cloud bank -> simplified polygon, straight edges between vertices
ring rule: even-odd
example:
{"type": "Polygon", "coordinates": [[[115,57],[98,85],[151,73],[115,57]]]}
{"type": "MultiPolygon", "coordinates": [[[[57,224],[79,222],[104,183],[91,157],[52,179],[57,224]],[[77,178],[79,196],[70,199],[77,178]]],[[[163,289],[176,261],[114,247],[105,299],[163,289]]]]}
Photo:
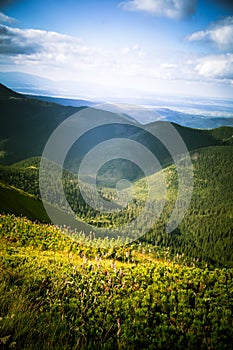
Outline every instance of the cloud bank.
{"type": "Polygon", "coordinates": [[[199,61],[195,68],[199,75],[201,75],[206,78],[213,79],[223,79],[228,80],[233,82],[233,54],[221,54],[223,55],[218,55],[208,56],[201,59],[199,61]]]}
{"type": "Polygon", "coordinates": [[[189,17],[195,13],[197,4],[197,0],[127,0],[120,3],[119,7],[126,11],[143,11],[157,16],[166,17],[174,19],[179,19],[189,17]]]}
{"type": "Polygon", "coordinates": [[[80,40],[76,38],[66,35],[60,34],[56,32],[50,32],[42,30],[27,29],[23,29],[15,28],[4,25],[0,25],[0,53],[7,55],[11,54],[14,55],[19,54],[30,55],[37,52],[49,51],[50,52],[59,53],[60,50],[67,53],[72,52],[78,53],[80,49],[84,49],[80,44],[80,40]]]}
{"type": "Polygon", "coordinates": [[[205,30],[195,32],[187,38],[190,41],[203,41],[210,42],[216,45],[218,49],[224,51],[233,52],[233,16],[229,16],[213,24],[208,28],[205,30]]]}
{"type": "MultiPolygon", "coordinates": [[[[51,31],[30,29],[22,29],[10,26],[12,19],[2,14],[0,18],[0,61],[3,71],[16,70],[27,73],[36,74],[57,81],[72,81],[76,84],[84,81],[86,85],[97,84],[107,87],[107,95],[112,86],[118,93],[123,93],[121,89],[126,88],[130,91],[137,87],[141,94],[153,93],[162,91],[167,94],[172,93],[186,93],[196,91],[201,94],[205,92],[208,83],[208,94],[212,84],[233,86],[233,53],[229,52],[232,47],[232,17],[228,17],[216,23],[206,30],[194,33],[187,39],[191,42],[197,40],[209,40],[210,35],[208,31],[213,31],[211,38],[215,38],[215,42],[228,48],[228,51],[216,54],[216,49],[213,54],[204,56],[200,53],[172,51],[158,54],[155,50],[150,52],[137,42],[131,43],[123,48],[118,46],[111,48],[94,47],[83,42],[80,38],[51,31]]],[[[168,9],[168,4],[174,4],[174,1],[163,1],[163,12],[168,9]]],[[[154,1],[148,0],[147,5],[161,4],[162,1],[154,1]]],[[[172,12],[172,18],[178,18],[176,13],[172,12]]],[[[124,1],[125,5],[136,1],[124,1]]],[[[142,0],[139,4],[146,3],[142,0]]]]}

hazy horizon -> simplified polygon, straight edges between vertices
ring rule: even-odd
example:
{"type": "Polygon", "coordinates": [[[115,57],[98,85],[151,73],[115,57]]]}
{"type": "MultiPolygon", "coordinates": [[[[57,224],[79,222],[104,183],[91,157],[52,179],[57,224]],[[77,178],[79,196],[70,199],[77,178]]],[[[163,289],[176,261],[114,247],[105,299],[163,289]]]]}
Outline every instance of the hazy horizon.
{"type": "MultiPolygon", "coordinates": [[[[52,0],[48,2],[36,0],[12,1],[1,1],[0,8],[0,71],[24,73],[37,76],[48,80],[50,94],[72,98],[99,99],[136,98],[149,99],[155,96],[199,97],[211,99],[233,99],[233,6],[229,1],[189,0],[164,1],[156,0],[104,0],[98,3],[92,0],[78,1],[69,0],[65,2],[52,0]]],[[[37,88],[46,91],[46,84],[36,82],[37,88]]]]}

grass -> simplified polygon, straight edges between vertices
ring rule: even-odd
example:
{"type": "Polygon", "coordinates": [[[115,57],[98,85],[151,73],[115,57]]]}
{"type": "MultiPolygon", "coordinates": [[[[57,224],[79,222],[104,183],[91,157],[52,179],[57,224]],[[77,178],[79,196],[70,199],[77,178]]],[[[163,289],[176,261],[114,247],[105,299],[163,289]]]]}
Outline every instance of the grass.
{"type": "Polygon", "coordinates": [[[28,219],[2,215],[0,219],[1,234],[0,239],[0,289],[1,293],[0,306],[0,349],[45,349],[136,349],[231,349],[232,339],[233,269],[211,269],[194,261],[186,261],[184,256],[171,259],[169,253],[160,251],[155,247],[145,245],[101,248],[97,246],[86,246],[82,235],[75,239],[66,235],[54,226],[33,223],[28,219]]]}

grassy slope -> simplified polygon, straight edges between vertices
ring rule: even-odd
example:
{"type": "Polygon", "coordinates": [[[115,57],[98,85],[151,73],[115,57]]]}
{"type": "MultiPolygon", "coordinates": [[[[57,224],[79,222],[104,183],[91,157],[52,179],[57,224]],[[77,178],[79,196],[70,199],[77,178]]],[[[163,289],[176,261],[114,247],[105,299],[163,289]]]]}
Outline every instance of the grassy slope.
{"type": "Polygon", "coordinates": [[[141,246],[142,252],[125,246],[114,251],[111,247],[104,249],[86,247],[81,236],[75,241],[63,234],[53,226],[35,224],[26,219],[9,216],[0,216],[0,290],[1,294],[0,305],[0,346],[1,350],[16,349],[22,350],[79,349],[201,349],[230,349],[233,337],[232,328],[233,286],[232,269],[212,269],[198,267],[194,262],[191,267],[162,259],[156,259],[154,250],[145,246],[141,246]]]}
{"type": "MultiPolygon", "coordinates": [[[[166,197],[167,199],[166,208],[162,215],[148,235],[146,237],[151,243],[164,247],[169,247],[176,253],[180,254],[184,253],[189,256],[197,257],[211,262],[226,265],[226,264],[233,265],[232,257],[233,241],[232,235],[233,225],[232,211],[233,213],[233,184],[232,175],[233,151],[232,146],[217,146],[199,150],[192,153],[192,158],[194,169],[194,189],[191,204],[187,213],[177,229],[171,234],[167,234],[164,230],[176,198],[177,188],[177,177],[174,165],[163,170],[167,184],[167,190],[166,197]]],[[[26,191],[35,191],[35,188],[26,187],[36,182],[38,159],[31,159],[20,163],[16,166],[8,168],[1,168],[2,180],[8,181],[11,178],[14,185],[22,186],[26,191]],[[17,178],[17,174],[21,174],[21,184],[17,178]],[[11,172],[4,175],[4,169],[11,172]]],[[[114,222],[114,219],[109,221],[109,216],[104,214],[98,215],[87,212],[82,218],[88,222],[97,223],[101,225],[106,225],[110,222],[114,222]]],[[[142,204],[147,195],[147,187],[142,179],[134,185],[137,200],[138,199],[142,204]]],[[[151,176],[153,180],[158,186],[161,180],[161,173],[157,173],[151,176]]],[[[125,222],[124,215],[117,214],[117,224],[121,224],[125,222]]],[[[130,215],[138,215],[136,206],[131,206],[131,210],[130,215]]],[[[112,190],[105,189],[104,194],[111,194],[112,190]]],[[[19,207],[17,211],[5,211],[19,213],[19,207]]],[[[23,215],[28,215],[25,211],[23,215]]],[[[33,217],[38,219],[38,215],[33,217]]],[[[61,215],[61,225],[63,218],[61,215]]],[[[4,204],[2,206],[4,210],[4,204]]]]}

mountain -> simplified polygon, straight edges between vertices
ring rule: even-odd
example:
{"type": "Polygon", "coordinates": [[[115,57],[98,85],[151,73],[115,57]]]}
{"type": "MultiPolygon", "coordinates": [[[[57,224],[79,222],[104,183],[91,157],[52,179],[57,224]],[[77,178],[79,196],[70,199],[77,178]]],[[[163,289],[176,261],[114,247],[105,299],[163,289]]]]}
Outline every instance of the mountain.
{"type": "Polygon", "coordinates": [[[11,99],[16,98],[20,98],[23,97],[19,94],[8,88],[2,84],[0,82],[0,99],[3,100],[11,99]]]}
{"type": "MultiPolygon", "coordinates": [[[[233,207],[232,192],[232,151],[233,127],[223,127],[211,130],[198,130],[173,124],[190,152],[194,168],[194,188],[192,201],[188,213],[173,234],[167,234],[165,230],[167,220],[176,197],[177,185],[177,176],[171,156],[165,146],[156,138],[152,135],[155,131],[159,135],[164,134],[167,129],[168,122],[160,121],[142,126],[127,115],[100,110],[96,112],[102,116],[111,117],[120,122],[112,125],[105,125],[91,130],[81,137],[73,144],[65,162],[66,169],[63,173],[63,187],[75,213],[87,223],[96,224],[100,227],[122,224],[130,218],[134,218],[140,210],[144,200],[144,174],[131,162],[120,159],[114,159],[106,164],[100,169],[98,183],[105,198],[114,198],[114,189],[118,180],[123,178],[133,182],[138,196],[129,208],[129,213],[125,209],[122,215],[113,216],[103,213],[97,212],[86,204],[80,193],[76,176],[79,164],[85,155],[99,143],[116,138],[129,139],[143,145],[154,154],[165,170],[150,174],[154,183],[160,183],[160,179],[163,172],[168,178],[168,196],[166,200],[166,209],[160,219],[148,234],[145,239],[156,245],[171,248],[174,253],[178,252],[197,257],[221,264],[231,263],[232,236],[232,215],[233,207]],[[127,120],[131,124],[124,124],[127,120]]],[[[13,166],[0,166],[0,181],[6,185],[14,187],[36,196],[35,200],[40,198],[39,183],[39,171],[40,157],[44,146],[49,136],[58,125],[73,113],[83,109],[28,98],[0,85],[1,122],[2,127],[0,133],[1,138],[2,164],[7,164],[17,161],[13,166]]],[[[28,203],[32,198],[21,201],[22,193],[12,188],[2,186],[2,211],[19,213],[20,209],[25,215],[29,215],[25,207],[41,206],[38,201],[35,205],[28,203]],[[14,203],[27,203],[21,205],[22,209],[14,207],[14,203]]],[[[53,178],[48,178],[46,200],[57,196],[53,178]]],[[[87,122],[91,128],[93,120],[86,121],[86,114],[84,113],[74,122],[81,127],[87,122]]],[[[65,208],[61,202],[56,210],[65,208]]],[[[42,215],[31,214],[36,219],[42,215]]],[[[52,206],[57,206],[56,202],[50,202],[52,206]]],[[[108,149],[114,148],[110,143],[108,149]]],[[[92,187],[88,187],[89,193],[92,187]]]]}
{"type": "MultiPolygon", "coordinates": [[[[125,110],[126,114],[131,116],[141,124],[146,124],[157,121],[166,121],[190,128],[203,129],[212,129],[224,126],[233,126],[233,116],[228,116],[229,112],[229,108],[225,108],[226,110],[224,115],[224,105],[218,113],[222,116],[212,116],[211,112],[214,113],[214,108],[211,106],[205,106],[206,110],[202,111],[200,110],[194,114],[185,112],[181,112],[178,110],[167,108],[149,107],[151,108],[141,107],[137,106],[137,108],[133,105],[122,104],[116,103],[116,108],[121,105],[125,110]]],[[[82,106],[93,107],[101,103],[87,100],[74,99],[66,98],[35,95],[26,95],[30,98],[34,98],[42,100],[57,103],[66,106],[80,107],[82,106]]],[[[216,107],[217,109],[220,107],[216,107]]]]}
{"type": "MultiPolygon", "coordinates": [[[[43,101],[36,99],[27,97],[21,94],[17,94],[1,84],[0,95],[0,101],[1,115],[0,120],[1,124],[0,137],[0,147],[1,163],[8,164],[16,162],[32,156],[41,156],[45,145],[52,132],[66,119],[73,114],[80,111],[85,107],[77,107],[63,106],[55,103],[43,101]]],[[[89,142],[94,143],[102,136],[99,130],[94,130],[94,133],[88,134],[83,143],[83,139],[80,141],[84,150],[89,142]]],[[[122,132],[122,126],[119,128],[113,126],[112,130],[106,130],[111,133],[107,136],[105,131],[103,138],[110,137],[118,134],[122,132]]],[[[119,123],[129,121],[138,124],[126,115],[116,115],[119,123]]],[[[86,119],[80,117],[75,123],[86,124],[86,119]]],[[[85,152],[78,147],[81,155],[85,152]]],[[[125,134],[129,133],[126,126],[125,134]]],[[[88,121],[91,127],[92,120],[88,121]]],[[[101,113],[106,114],[109,112],[104,111],[101,113]]]]}
{"type": "MultiPolygon", "coordinates": [[[[233,266],[233,258],[232,254],[233,244],[233,181],[232,167],[233,159],[233,145],[227,146],[215,146],[196,150],[191,152],[194,174],[194,185],[191,202],[184,218],[177,228],[172,233],[166,233],[165,229],[175,202],[177,194],[177,188],[178,184],[176,170],[174,165],[164,169],[164,173],[168,189],[166,206],[162,215],[150,232],[143,239],[156,245],[167,247],[176,254],[183,254],[214,263],[233,266]]],[[[159,183],[161,177],[161,173],[157,173],[152,176],[154,183],[159,183]]]]}
{"type": "MultiPolygon", "coordinates": [[[[57,80],[52,80],[36,75],[16,71],[12,72],[0,72],[0,81],[5,85],[18,92],[25,94],[35,95],[50,96],[69,96],[69,98],[74,96],[78,96],[82,99],[87,100],[91,99],[99,101],[103,99],[102,95],[104,94],[106,100],[110,100],[109,95],[109,88],[104,86],[100,83],[92,83],[84,81],[57,80]]],[[[122,88],[122,92],[124,95],[124,88],[122,88]]]]}
{"type": "MultiPolygon", "coordinates": [[[[54,103],[26,97],[11,90],[1,85],[0,92],[1,123],[0,138],[0,152],[2,164],[10,164],[34,156],[41,156],[46,142],[51,134],[57,127],[63,121],[76,112],[81,111],[82,107],[78,107],[64,106],[54,103]]],[[[163,166],[167,165],[172,162],[164,145],[149,134],[153,130],[162,131],[167,124],[164,122],[156,122],[149,124],[142,128],[138,122],[125,114],[103,111],[100,113],[110,119],[114,114],[114,120],[119,121],[113,125],[105,125],[91,130],[78,140],[72,147],[67,157],[66,164],[68,168],[74,170],[80,163],[83,156],[98,143],[115,137],[128,138],[141,142],[154,153],[163,166]],[[125,124],[129,120],[131,125],[122,124],[122,120],[125,124]]],[[[184,140],[189,150],[193,150],[202,147],[222,144],[222,140],[218,137],[217,138],[207,130],[197,130],[173,124],[184,140]]],[[[135,167],[130,167],[128,170],[131,179],[139,176],[138,174],[132,175],[135,171],[135,167]]],[[[86,122],[85,116],[80,118],[76,121],[82,125],[86,122]]],[[[92,123],[90,120],[90,128],[92,123]]]]}
{"type": "MultiPolygon", "coordinates": [[[[166,227],[176,200],[178,183],[176,167],[172,165],[152,175],[150,181],[160,187],[161,181],[165,176],[167,189],[165,206],[161,215],[156,221],[151,217],[153,224],[147,234],[139,240],[164,248],[170,248],[171,254],[185,254],[186,257],[195,258],[220,266],[233,266],[232,252],[233,246],[233,220],[232,216],[233,208],[233,177],[232,173],[233,145],[223,145],[199,149],[191,152],[191,156],[194,172],[194,187],[190,205],[184,218],[177,228],[170,233],[166,233],[166,227]]],[[[134,197],[128,208],[116,214],[103,213],[96,211],[88,206],[83,199],[78,188],[79,184],[77,178],[68,172],[64,172],[63,179],[63,184],[67,199],[80,220],[98,227],[111,227],[115,224],[120,226],[125,224],[130,219],[137,217],[147,196],[147,179],[143,178],[133,183],[134,197]]],[[[13,186],[33,195],[39,200],[40,195],[39,186],[39,172],[40,158],[32,158],[13,165],[13,166],[0,166],[0,181],[8,186],[13,186]]],[[[16,204],[14,211],[3,198],[2,205],[2,212],[6,208],[5,212],[18,214],[20,210],[28,217],[28,214],[23,207],[22,209],[16,204]]],[[[56,185],[53,180],[48,178],[47,183],[48,199],[56,196],[56,185]]],[[[104,197],[114,199],[114,189],[102,187],[101,192],[104,197]]],[[[158,205],[160,198],[157,191],[152,198],[152,203],[158,205]]],[[[141,223],[148,224],[148,217],[141,217],[141,223]]],[[[11,203],[19,203],[18,200],[10,200],[11,203]]],[[[50,205],[58,205],[53,201],[50,205]]],[[[34,219],[39,219],[37,214],[34,219]]],[[[61,210],[63,205],[59,203],[61,210]]],[[[184,191],[189,190],[184,187],[184,191]]],[[[224,129],[220,131],[225,133],[224,129]]],[[[61,215],[61,224],[63,218],[61,215]]]]}
{"type": "MultiPolygon", "coordinates": [[[[225,101],[221,100],[209,101],[211,100],[196,98],[175,98],[171,96],[162,97],[156,96],[144,98],[131,97],[126,100],[123,89],[121,97],[108,97],[109,91],[105,88],[105,101],[111,101],[117,105],[123,102],[127,114],[135,119],[140,123],[145,124],[156,121],[167,121],[188,127],[202,129],[211,129],[223,126],[233,126],[233,119],[232,108],[233,104],[232,100],[225,101]],[[131,100],[132,106],[128,105],[131,100]]],[[[34,98],[67,106],[78,107],[85,106],[92,107],[98,103],[103,101],[103,97],[98,97],[99,85],[81,82],[76,83],[67,81],[54,81],[34,75],[15,71],[17,72],[0,72],[0,80],[4,85],[8,86],[15,91],[25,94],[30,98],[34,98]],[[77,98],[70,96],[79,96],[78,100],[77,98]],[[68,95],[69,97],[63,97],[68,95]]],[[[103,85],[100,89],[103,90],[103,85]]]]}
{"type": "MultiPolygon", "coordinates": [[[[114,168],[106,167],[105,176],[109,181],[123,174],[132,178],[133,198],[123,210],[112,213],[95,210],[85,202],[78,188],[79,183],[76,174],[64,168],[62,183],[67,200],[78,217],[97,228],[102,226],[108,234],[108,228],[125,225],[139,216],[147,200],[148,189],[147,180],[159,187],[166,180],[166,193],[153,192],[149,203],[153,211],[164,199],[164,209],[147,233],[132,244],[127,244],[120,238],[114,240],[110,235],[102,240],[93,233],[73,232],[69,235],[66,226],[60,229],[50,222],[40,199],[39,178],[40,156],[47,138],[57,125],[79,109],[28,98],[0,85],[1,126],[0,139],[2,162],[7,164],[17,160],[13,165],[0,165],[0,296],[0,346],[1,350],[16,349],[151,349],[231,349],[233,334],[232,320],[233,262],[232,252],[233,248],[233,128],[223,127],[212,130],[197,130],[173,124],[190,151],[194,174],[194,187],[190,205],[185,216],[176,229],[167,234],[166,228],[176,201],[179,184],[178,172],[164,145],[149,133],[156,131],[161,136],[167,128],[168,122],[162,121],[148,124],[144,128],[126,115],[116,114],[118,123],[93,130],[85,135],[72,147],[68,160],[72,165],[99,142],[116,137],[126,137],[133,141],[140,142],[154,153],[164,168],[146,177],[138,176],[137,169],[128,167],[120,160],[114,168]],[[123,121],[131,122],[130,126],[123,125],[123,121]]],[[[47,176],[46,194],[58,196],[59,206],[55,207],[56,201],[47,203],[60,219],[60,226],[64,223],[63,203],[59,196],[54,178],[47,176]]],[[[115,189],[107,186],[105,180],[97,192],[108,201],[114,201],[117,195],[115,189]]],[[[140,221],[143,225],[154,220],[154,211],[150,216],[141,214],[140,221]]],[[[181,153],[177,154],[180,166],[186,162],[181,153]]],[[[85,124],[85,115],[77,121],[81,127],[85,124]]],[[[189,189],[184,180],[183,195],[189,189]]],[[[49,167],[57,167],[54,163],[48,162],[49,167]]],[[[105,146],[103,155],[108,152],[105,146]]],[[[101,115],[107,111],[99,110],[101,115]]],[[[89,126],[95,122],[90,119],[89,126]]]]}
{"type": "Polygon", "coordinates": [[[5,164],[11,163],[33,156],[41,155],[47,140],[55,128],[64,120],[72,114],[80,110],[80,108],[66,107],[53,103],[28,98],[21,94],[17,94],[1,84],[0,89],[0,101],[1,115],[0,120],[1,124],[0,135],[0,146],[1,162],[5,164]]]}

